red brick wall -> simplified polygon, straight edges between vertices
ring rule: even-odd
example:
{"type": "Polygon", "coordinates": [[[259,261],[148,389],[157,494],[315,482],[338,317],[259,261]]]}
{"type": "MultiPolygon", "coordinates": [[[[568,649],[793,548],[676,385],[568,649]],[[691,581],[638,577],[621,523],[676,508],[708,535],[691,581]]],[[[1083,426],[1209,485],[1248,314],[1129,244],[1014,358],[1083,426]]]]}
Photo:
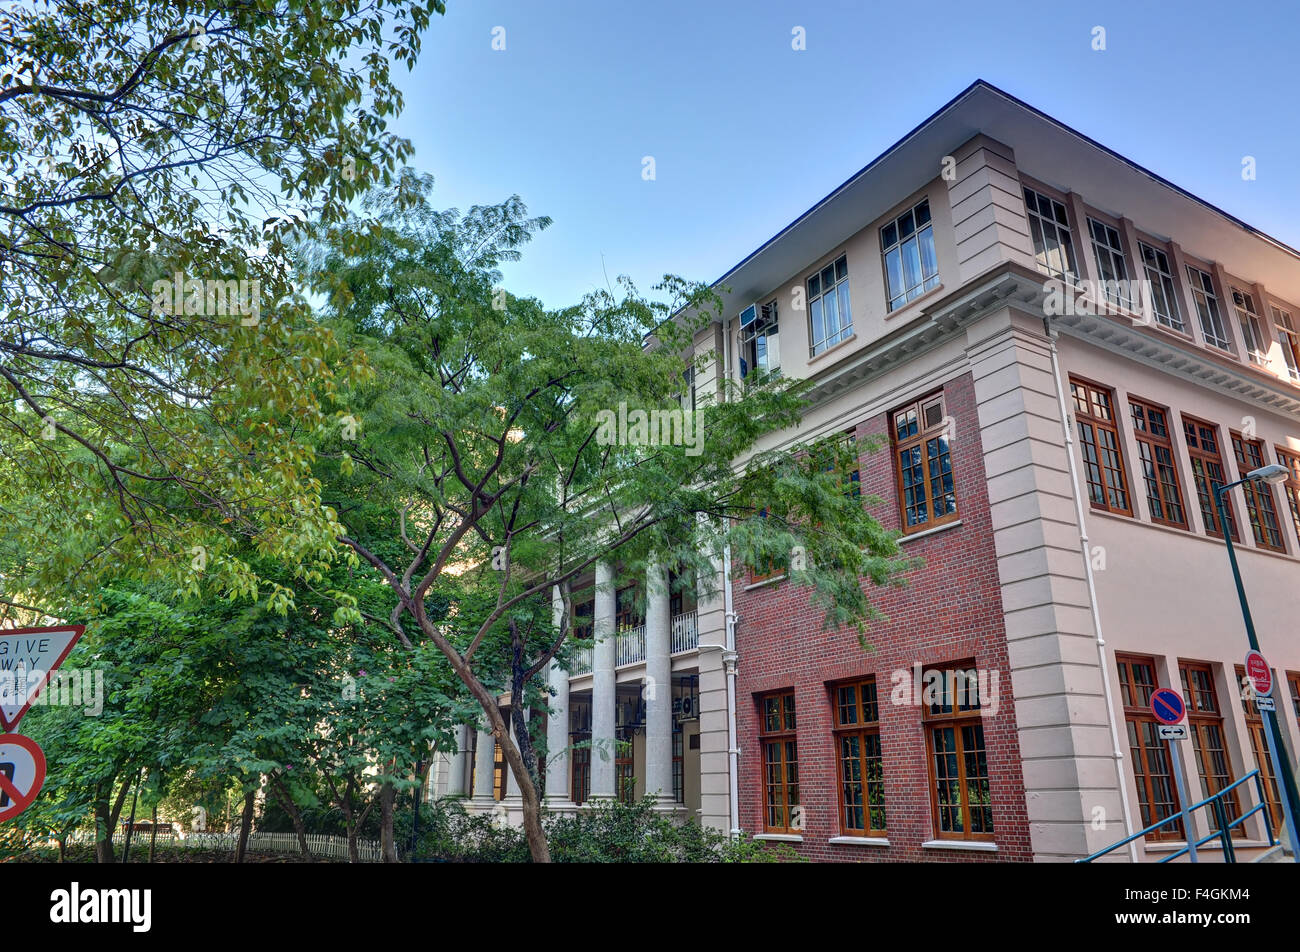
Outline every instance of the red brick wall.
{"type": "MultiPolygon", "coordinates": [[[[782,688],[795,690],[801,803],[806,808],[803,841],[794,848],[808,859],[840,861],[1003,861],[1031,859],[1022,775],[987,491],[972,380],[968,374],[945,384],[946,408],[955,423],[951,448],[960,524],[904,546],[905,554],[923,556],[926,566],[908,575],[908,588],[871,590],[870,599],[888,618],[871,624],[867,637],[871,651],[862,650],[855,631],[823,632],[821,614],[808,603],[807,592],[783,581],[745,591],[750,576],[745,566],[733,566],[739,655],[737,710],[741,754],[740,771],[741,827],[762,833],[762,754],[758,739],[758,694],[782,688]],[[947,667],[972,658],[978,668],[999,672],[997,715],[983,714],[997,853],[923,849],[921,843],[934,838],[927,753],[920,706],[890,704],[891,672],[920,664],[947,667]],[[829,682],[875,674],[878,698],[889,847],[833,845],[827,839],[840,835],[837,768],[829,682]]],[[[861,458],[861,490],[885,500],[873,514],[889,529],[901,523],[891,452],[887,446],[861,458]]],[[[888,433],[885,413],[858,424],[858,436],[888,433]]]]}

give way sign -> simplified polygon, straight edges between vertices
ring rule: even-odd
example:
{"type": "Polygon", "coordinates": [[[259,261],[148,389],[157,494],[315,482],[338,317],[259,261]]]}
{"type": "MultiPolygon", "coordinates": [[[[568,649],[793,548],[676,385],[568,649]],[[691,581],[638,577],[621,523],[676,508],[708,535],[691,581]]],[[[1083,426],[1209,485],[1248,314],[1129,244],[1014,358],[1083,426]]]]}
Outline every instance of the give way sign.
{"type": "Polygon", "coordinates": [[[14,729],[30,707],[32,700],[46,683],[50,672],[58,668],[84,632],[85,625],[61,626],[0,630],[0,725],[6,733],[14,729]]]}

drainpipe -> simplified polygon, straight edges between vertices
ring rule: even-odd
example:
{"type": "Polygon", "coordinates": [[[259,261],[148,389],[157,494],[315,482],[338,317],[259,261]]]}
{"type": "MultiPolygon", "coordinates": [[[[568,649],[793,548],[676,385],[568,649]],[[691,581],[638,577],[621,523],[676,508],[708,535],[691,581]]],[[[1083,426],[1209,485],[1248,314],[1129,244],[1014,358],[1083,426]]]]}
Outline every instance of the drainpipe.
{"type": "Polygon", "coordinates": [[[734,611],[730,570],[731,554],[728,544],[723,553],[724,567],[725,649],[723,653],[723,661],[726,674],[729,786],[730,836],[737,838],[743,835],[739,825],[738,782],[738,761],[740,753],[737,741],[736,706],[736,676],[737,654],[735,648],[735,633],[736,615],[734,611]]]}
{"type": "MultiPolygon", "coordinates": [[[[1088,591],[1090,608],[1097,637],[1096,642],[1108,723],[1113,747],[1112,754],[1116,769],[1122,808],[1125,837],[1134,833],[1126,781],[1121,765],[1123,756],[1118,728],[1114,713],[1113,702],[1102,627],[1085,519],[1085,513],[1074,452],[1074,431],[1071,425],[1060,370],[1056,343],[1057,335],[1048,318],[1043,318],[1044,331],[1049,343],[1052,370],[1062,423],[1073,497],[1080,530],[1080,545],[1088,591]]],[[[1127,844],[1131,862],[1138,863],[1137,846],[1135,841],[1127,844]]]]}

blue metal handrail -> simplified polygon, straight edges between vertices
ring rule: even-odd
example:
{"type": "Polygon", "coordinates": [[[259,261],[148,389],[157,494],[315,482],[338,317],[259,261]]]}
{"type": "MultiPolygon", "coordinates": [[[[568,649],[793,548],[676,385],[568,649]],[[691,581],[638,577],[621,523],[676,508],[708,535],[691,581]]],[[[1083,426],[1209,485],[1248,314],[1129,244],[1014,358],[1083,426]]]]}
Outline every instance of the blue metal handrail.
{"type": "MultiPolygon", "coordinates": [[[[1214,814],[1216,830],[1192,844],[1198,848],[1216,837],[1221,839],[1225,863],[1235,863],[1235,851],[1231,842],[1231,830],[1239,826],[1248,818],[1258,812],[1263,812],[1267,843],[1271,846],[1276,845],[1265,797],[1263,783],[1259,770],[1254,770],[1211,796],[1188,808],[1186,812],[1189,818],[1198,809],[1208,807],[1214,814]],[[1225,796],[1237,787],[1254,779],[1259,802],[1232,822],[1226,822],[1225,796]]],[[[1184,812],[1179,811],[1085,858],[1074,861],[1078,863],[1089,863],[1163,827],[1181,821],[1184,812]]],[[[1167,863],[1189,852],[1190,846],[1186,846],[1159,860],[1158,863],[1167,863]]]]}

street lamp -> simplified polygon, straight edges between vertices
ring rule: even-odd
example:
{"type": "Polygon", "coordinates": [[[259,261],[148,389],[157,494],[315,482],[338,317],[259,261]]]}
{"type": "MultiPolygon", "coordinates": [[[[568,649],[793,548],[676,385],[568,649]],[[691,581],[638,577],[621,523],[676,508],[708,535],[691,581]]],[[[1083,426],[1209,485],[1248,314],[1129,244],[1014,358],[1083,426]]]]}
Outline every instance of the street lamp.
{"type": "MultiPolygon", "coordinates": [[[[1256,651],[1260,650],[1225,512],[1224,498],[1229,490],[1246,483],[1274,485],[1285,482],[1290,474],[1287,467],[1279,464],[1270,464],[1251,471],[1242,479],[1220,486],[1215,491],[1215,501],[1220,527],[1227,549],[1250,647],[1256,651]]],[[[1284,811],[1294,857],[1300,863],[1300,840],[1297,836],[1296,818],[1300,816],[1300,797],[1290,762],[1283,763],[1282,759],[1287,749],[1283,742],[1281,729],[1275,712],[1260,711],[1261,715],[1268,725],[1277,760],[1275,769],[1284,791],[1286,809],[1284,811]]]]}

